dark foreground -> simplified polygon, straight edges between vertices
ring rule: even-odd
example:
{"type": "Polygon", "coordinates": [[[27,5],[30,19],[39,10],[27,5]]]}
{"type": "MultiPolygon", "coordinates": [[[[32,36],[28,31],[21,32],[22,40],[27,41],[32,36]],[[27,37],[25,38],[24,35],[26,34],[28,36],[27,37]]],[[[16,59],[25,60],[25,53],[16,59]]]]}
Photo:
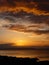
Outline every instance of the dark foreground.
{"type": "Polygon", "coordinates": [[[43,65],[41,64],[45,65],[49,65],[49,61],[39,61],[39,59],[37,58],[20,58],[12,57],[4,56],[0,56],[0,65],[4,65],[2,64],[7,65],[11,65],[9,64],[18,65],[43,65]]]}

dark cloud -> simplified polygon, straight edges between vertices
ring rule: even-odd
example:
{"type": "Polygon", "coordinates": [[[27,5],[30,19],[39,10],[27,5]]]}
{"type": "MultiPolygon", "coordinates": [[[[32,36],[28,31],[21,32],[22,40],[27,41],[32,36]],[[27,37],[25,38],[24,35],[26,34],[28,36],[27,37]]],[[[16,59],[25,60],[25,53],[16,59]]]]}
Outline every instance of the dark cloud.
{"type": "Polygon", "coordinates": [[[49,15],[49,1],[47,0],[39,0],[41,1],[37,0],[0,0],[0,12],[3,12],[3,9],[5,11],[9,11],[18,12],[22,10],[27,12],[31,12],[37,15],[49,15]]]}
{"type": "MultiPolygon", "coordinates": [[[[28,23],[30,20],[30,23],[34,23],[38,24],[43,23],[49,24],[49,15],[45,16],[47,15],[40,15],[40,16],[32,14],[33,13],[28,13],[22,10],[19,12],[14,13],[12,12],[8,12],[0,13],[0,18],[6,19],[11,21],[12,22],[17,22],[16,19],[20,20],[19,19],[25,20],[29,20],[28,23]]],[[[19,21],[18,20],[18,22],[19,22],[19,21]]]]}
{"type": "Polygon", "coordinates": [[[41,34],[48,34],[49,32],[49,28],[43,27],[39,25],[34,25],[36,24],[28,26],[17,24],[15,25],[7,25],[9,26],[5,25],[4,27],[8,28],[8,29],[17,31],[22,32],[30,33],[41,34]]]}
{"type": "Polygon", "coordinates": [[[49,30],[35,30],[34,32],[37,34],[49,34],[49,30]]]}
{"type": "Polygon", "coordinates": [[[16,6],[16,3],[15,2],[11,0],[7,0],[10,6],[16,6]]]}
{"type": "Polygon", "coordinates": [[[12,44],[10,43],[3,44],[5,43],[1,44],[0,45],[0,49],[2,49],[11,48],[12,46],[12,44]]]}
{"type": "Polygon", "coordinates": [[[38,2],[49,2],[49,0],[33,0],[31,1],[38,2]]]}
{"type": "Polygon", "coordinates": [[[49,16],[41,16],[43,15],[39,16],[37,16],[33,15],[29,17],[30,21],[33,23],[39,24],[38,23],[40,24],[41,23],[47,23],[48,25],[49,17],[49,16]]]}
{"type": "Polygon", "coordinates": [[[49,8],[48,5],[49,7],[49,2],[45,3],[47,2],[42,2],[44,3],[39,3],[37,9],[38,9],[42,11],[49,12],[49,8]]]}
{"type": "Polygon", "coordinates": [[[15,24],[17,25],[11,25],[10,29],[21,31],[25,30],[27,28],[25,26],[20,24],[15,24]]]}
{"type": "Polygon", "coordinates": [[[42,46],[38,47],[40,46],[35,47],[37,46],[24,46],[26,47],[20,46],[22,47],[16,46],[11,45],[15,43],[2,43],[4,44],[0,44],[0,50],[18,50],[22,49],[20,50],[24,49],[29,50],[34,49],[38,50],[36,49],[41,50],[45,50],[49,49],[49,48],[48,44],[47,46],[40,47],[42,46]]]}
{"type": "Polygon", "coordinates": [[[27,27],[23,26],[25,25],[18,24],[15,24],[11,25],[5,25],[4,27],[8,28],[9,29],[18,31],[23,32],[25,31],[27,27]]]}
{"type": "Polygon", "coordinates": [[[13,46],[14,43],[0,43],[0,50],[15,50],[20,48],[16,46],[13,46]]]}
{"type": "Polygon", "coordinates": [[[37,34],[45,34],[49,33],[49,16],[44,15],[38,16],[31,13],[23,12],[25,11],[21,11],[17,13],[9,12],[5,12],[0,14],[0,19],[4,19],[0,21],[3,22],[1,24],[1,25],[4,29],[5,28],[12,30],[19,31],[20,32],[33,33],[33,32],[37,34]],[[2,24],[3,23],[4,21],[4,24],[2,24]],[[7,23],[6,24],[6,22],[7,22],[7,23]]]}

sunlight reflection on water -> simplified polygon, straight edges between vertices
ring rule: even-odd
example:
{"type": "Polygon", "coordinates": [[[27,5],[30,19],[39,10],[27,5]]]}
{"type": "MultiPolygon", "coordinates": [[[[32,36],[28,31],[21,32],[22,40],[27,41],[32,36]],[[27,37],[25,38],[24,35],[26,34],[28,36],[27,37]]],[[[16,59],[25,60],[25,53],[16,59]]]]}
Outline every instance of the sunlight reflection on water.
{"type": "Polygon", "coordinates": [[[49,60],[49,50],[0,50],[0,55],[8,56],[19,57],[28,57],[32,58],[36,57],[40,59],[41,60],[49,60]]]}

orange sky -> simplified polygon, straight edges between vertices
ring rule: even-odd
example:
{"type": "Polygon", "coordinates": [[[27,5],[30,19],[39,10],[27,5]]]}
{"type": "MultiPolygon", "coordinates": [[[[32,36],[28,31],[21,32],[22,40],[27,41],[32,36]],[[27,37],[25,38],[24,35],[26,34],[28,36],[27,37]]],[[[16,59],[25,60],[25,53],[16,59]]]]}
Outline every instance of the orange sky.
{"type": "Polygon", "coordinates": [[[10,43],[8,44],[12,43],[12,45],[19,46],[49,46],[49,1],[45,0],[46,1],[42,0],[39,0],[41,1],[37,0],[33,1],[34,0],[0,0],[0,44],[3,44],[10,43]]]}
{"type": "Polygon", "coordinates": [[[14,31],[6,30],[2,30],[2,33],[0,30],[0,44],[3,43],[12,43],[12,45],[17,46],[48,46],[49,45],[48,42],[49,44],[49,39],[46,39],[46,35],[42,34],[44,35],[37,35],[33,33],[34,34],[30,33],[26,33],[14,31]]]}

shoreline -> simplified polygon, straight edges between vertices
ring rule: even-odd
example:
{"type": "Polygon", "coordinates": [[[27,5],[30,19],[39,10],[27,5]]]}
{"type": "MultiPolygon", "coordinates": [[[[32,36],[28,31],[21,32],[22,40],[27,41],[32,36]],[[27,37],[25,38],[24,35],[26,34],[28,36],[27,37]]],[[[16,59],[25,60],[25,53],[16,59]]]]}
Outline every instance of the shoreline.
{"type": "Polygon", "coordinates": [[[25,58],[20,57],[22,58],[18,57],[20,58],[16,57],[8,56],[1,56],[0,54],[0,64],[15,64],[20,65],[21,63],[21,65],[25,64],[34,65],[47,64],[49,65],[49,60],[40,61],[38,58],[27,58],[29,57],[25,58]]]}

